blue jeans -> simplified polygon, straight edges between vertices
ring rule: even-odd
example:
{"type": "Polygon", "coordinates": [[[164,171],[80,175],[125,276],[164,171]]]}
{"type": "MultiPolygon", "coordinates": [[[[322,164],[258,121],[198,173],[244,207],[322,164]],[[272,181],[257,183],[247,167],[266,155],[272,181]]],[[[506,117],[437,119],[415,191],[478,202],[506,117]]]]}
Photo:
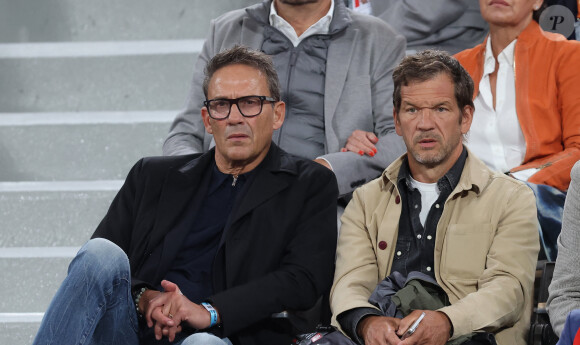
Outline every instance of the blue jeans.
{"type": "Polygon", "coordinates": [[[540,259],[543,259],[542,252],[549,261],[555,261],[557,256],[557,240],[561,231],[563,211],[566,196],[566,192],[563,192],[555,188],[550,186],[525,182],[533,191],[536,198],[537,214],[539,226],[540,243],[541,243],[540,259]]]}
{"type": "MultiPolygon", "coordinates": [[[[78,344],[139,345],[139,330],[138,319],[131,293],[131,277],[129,261],[125,253],[113,243],[105,239],[92,239],[83,246],[69,265],[68,274],[54,297],[45,314],[33,344],[36,345],[53,344],[57,345],[78,344]]],[[[196,333],[174,344],[179,345],[193,345],[197,344],[212,345],[232,345],[227,339],[222,339],[206,333],[196,333]]]]}

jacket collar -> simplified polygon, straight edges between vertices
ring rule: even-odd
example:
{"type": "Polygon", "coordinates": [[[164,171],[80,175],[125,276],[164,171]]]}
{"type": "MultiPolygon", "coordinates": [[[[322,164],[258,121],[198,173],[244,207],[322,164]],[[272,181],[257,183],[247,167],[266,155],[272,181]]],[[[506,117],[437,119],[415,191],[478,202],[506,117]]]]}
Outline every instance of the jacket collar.
{"type": "MultiPolygon", "coordinates": [[[[457,185],[451,194],[449,198],[454,199],[458,197],[463,197],[467,195],[469,191],[473,191],[478,195],[489,185],[493,173],[486,165],[467,149],[467,157],[461,176],[457,185]]],[[[397,186],[397,180],[399,171],[407,154],[405,153],[391,164],[387,168],[383,173],[379,182],[381,190],[387,190],[397,186]]]]}
{"type": "MultiPolygon", "coordinates": [[[[522,62],[519,60],[523,58],[528,59],[530,52],[528,50],[540,43],[540,38],[543,36],[553,41],[565,40],[564,36],[554,33],[543,31],[538,23],[532,20],[528,25],[518,36],[514,51],[514,57],[516,68],[516,76],[517,74],[519,79],[525,76],[526,72],[519,69],[529,65],[529,62],[522,62]]],[[[474,78],[474,90],[473,99],[475,99],[479,91],[479,83],[483,75],[484,69],[485,55],[489,34],[485,39],[482,44],[476,46],[472,52],[475,52],[475,60],[471,61],[476,61],[475,65],[470,67],[474,69],[470,73],[474,78]]]]}
{"type": "MultiPolygon", "coordinates": [[[[290,157],[290,155],[281,149],[276,144],[271,143],[270,149],[264,159],[255,169],[256,170],[264,169],[273,173],[280,172],[284,172],[296,175],[298,171],[296,164],[290,157]]],[[[190,178],[196,176],[209,169],[210,165],[215,159],[215,147],[214,147],[204,154],[197,157],[177,169],[178,175],[182,175],[180,179],[186,183],[195,183],[198,182],[190,178]]]]}
{"type": "MultiPolygon", "coordinates": [[[[516,46],[523,44],[526,45],[533,45],[539,38],[539,36],[543,35],[553,40],[558,38],[559,35],[543,31],[537,22],[536,23],[533,19],[528,25],[516,38],[518,40],[516,46]]],[[[478,58],[483,59],[485,55],[486,48],[488,39],[489,39],[489,33],[484,40],[482,44],[477,47],[478,52],[477,53],[478,58]]]]}
{"type": "MultiPolygon", "coordinates": [[[[154,227],[159,231],[153,231],[162,237],[166,230],[172,228],[180,218],[194,195],[202,197],[207,187],[202,184],[204,177],[214,163],[215,147],[204,154],[197,157],[181,166],[169,171],[160,195],[158,220],[154,227]]],[[[279,187],[263,186],[268,183],[276,184],[275,174],[282,173],[297,174],[298,168],[289,155],[272,143],[268,153],[264,159],[256,169],[256,174],[255,178],[258,188],[251,188],[246,195],[252,196],[250,206],[254,205],[272,195],[272,191],[278,191],[279,187]]],[[[242,207],[242,209],[248,211],[252,208],[242,207]]]]}
{"type": "MultiPolygon", "coordinates": [[[[187,230],[187,218],[196,214],[204,200],[209,183],[209,178],[215,159],[215,147],[209,151],[178,167],[169,171],[162,189],[152,237],[148,244],[147,251],[149,252],[159,243],[164,243],[162,262],[157,268],[156,276],[160,279],[167,268],[167,264],[175,258],[176,252],[175,243],[182,243],[187,230]]],[[[268,153],[262,162],[254,169],[255,175],[252,184],[230,216],[229,225],[233,223],[287,186],[287,180],[288,176],[297,174],[298,167],[288,154],[272,143],[268,153]]],[[[226,236],[230,233],[228,224],[224,230],[226,236]]]]}
{"type": "Polygon", "coordinates": [[[292,159],[290,155],[272,143],[269,151],[263,162],[256,168],[256,172],[251,181],[245,194],[238,205],[234,208],[230,222],[232,224],[243,216],[287,187],[290,183],[289,178],[298,174],[298,167],[296,161],[292,159]]]}
{"type": "MultiPolygon", "coordinates": [[[[339,32],[345,29],[351,22],[351,16],[342,0],[334,0],[334,7],[333,18],[330,25],[329,32],[331,35],[339,32]]],[[[272,0],[266,0],[261,3],[256,4],[246,8],[246,13],[252,18],[263,25],[269,25],[269,21],[270,7],[272,3],[272,0]]]]}
{"type": "Polygon", "coordinates": [[[251,6],[250,6],[245,9],[246,13],[252,18],[258,22],[263,25],[269,25],[269,19],[270,8],[272,0],[266,0],[262,2],[251,6]]]}

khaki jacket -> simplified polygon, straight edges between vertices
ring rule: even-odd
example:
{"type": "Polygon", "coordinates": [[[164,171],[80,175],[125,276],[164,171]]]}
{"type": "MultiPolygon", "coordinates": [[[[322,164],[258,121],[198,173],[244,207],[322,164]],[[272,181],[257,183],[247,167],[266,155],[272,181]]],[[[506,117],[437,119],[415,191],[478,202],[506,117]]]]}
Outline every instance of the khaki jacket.
{"type": "MultiPolygon", "coordinates": [[[[454,331],[453,338],[476,331],[496,332],[497,343],[501,345],[525,344],[532,308],[532,291],[539,244],[535,199],[532,191],[524,184],[514,179],[490,170],[474,154],[469,153],[459,183],[446,201],[436,232],[434,267],[435,278],[450,298],[451,306],[440,309],[452,320],[454,331]]],[[[345,311],[359,307],[373,307],[367,301],[376,285],[389,274],[393,259],[402,205],[396,183],[403,156],[389,166],[379,178],[357,189],[342,218],[342,225],[338,244],[335,276],[330,298],[333,315],[332,324],[339,327],[335,317],[345,311]]]]}

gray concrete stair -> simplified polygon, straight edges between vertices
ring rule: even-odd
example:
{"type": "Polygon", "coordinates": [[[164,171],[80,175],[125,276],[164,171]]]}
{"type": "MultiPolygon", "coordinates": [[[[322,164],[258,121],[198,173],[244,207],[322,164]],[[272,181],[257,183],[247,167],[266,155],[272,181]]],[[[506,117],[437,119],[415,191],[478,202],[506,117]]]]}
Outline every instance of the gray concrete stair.
{"type": "Polygon", "coordinates": [[[229,10],[245,7],[259,1],[251,0],[222,0],[210,2],[203,0],[174,0],[168,1],[150,0],[128,1],[84,0],[44,0],[40,1],[30,0],[0,0],[0,42],[45,42],[68,41],[77,42],[109,40],[114,41],[137,40],[163,40],[201,38],[206,37],[210,20],[229,10]]]}
{"type": "Polygon", "coordinates": [[[26,247],[59,247],[66,246],[79,247],[88,240],[96,227],[106,213],[111,202],[122,184],[122,180],[113,181],[80,181],[36,182],[0,182],[0,218],[4,221],[0,222],[0,255],[3,248],[26,247]]]}
{"type": "MultiPolygon", "coordinates": [[[[4,258],[0,256],[0,269],[4,272],[11,272],[10,279],[4,279],[0,280],[0,288],[11,298],[7,298],[0,300],[0,313],[35,313],[45,311],[61,283],[66,276],[68,265],[72,258],[68,254],[77,250],[70,250],[66,251],[67,257],[45,257],[41,248],[35,249],[28,249],[29,252],[38,253],[38,257],[14,257],[4,258]]],[[[57,252],[55,255],[64,255],[57,252]]]]}
{"type": "MultiPolygon", "coordinates": [[[[83,52],[74,51],[66,57],[30,58],[0,58],[0,90],[1,112],[103,111],[177,109],[184,105],[191,81],[192,68],[198,53],[189,52],[183,53],[184,48],[174,54],[170,53],[159,55],[147,55],[138,50],[132,55],[124,55],[99,57],[76,57],[83,52]]],[[[66,49],[56,43],[52,49],[56,51],[66,49]]],[[[197,49],[195,41],[191,50],[197,49]]],[[[152,49],[141,49],[148,53],[152,49]]],[[[154,48],[152,44],[145,48],[154,48]]]]}
{"type": "Polygon", "coordinates": [[[36,321],[37,318],[32,321],[30,316],[22,320],[16,319],[10,315],[6,319],[0,318],[0,344],[16,344],[32,344],[35,335],[40,325],[40,320],[36,321]]]}
{"type": "Polygon", "coordinates": [[[73,113],[24,113],[0,114],[0,159],[4,162],[0,166],[0,176],[3,181],[32,181],[109,180],[124,179],[132,166],[138,159],[144,156],[161,155],[161,146],[168,132],[171,122],[178,110],[168,111],[138,112],[95,112],[73,113]]]}

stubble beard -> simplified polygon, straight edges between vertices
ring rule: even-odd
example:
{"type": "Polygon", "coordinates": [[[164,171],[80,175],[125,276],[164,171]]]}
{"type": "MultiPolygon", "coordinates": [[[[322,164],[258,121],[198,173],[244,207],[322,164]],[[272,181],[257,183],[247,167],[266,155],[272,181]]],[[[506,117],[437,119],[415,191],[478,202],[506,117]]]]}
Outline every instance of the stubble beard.
{"type": "Polygon", "coordinates": [[[440,135],[436,134],[421,134],[413,139],[413,148],[417,146],[421,140],[428,138],[434,140],[441,145],[440,150],[437,151],[435,147],[431,149],[424,150],[418,149],[411,149],[410,152],[415,160],[428,168],[433,168],[441,164],[447,160],[458,145],[461,143],[462,139],[461,133],[456,137],[454,136],[451,140],[445,143],[440,135]]]}

